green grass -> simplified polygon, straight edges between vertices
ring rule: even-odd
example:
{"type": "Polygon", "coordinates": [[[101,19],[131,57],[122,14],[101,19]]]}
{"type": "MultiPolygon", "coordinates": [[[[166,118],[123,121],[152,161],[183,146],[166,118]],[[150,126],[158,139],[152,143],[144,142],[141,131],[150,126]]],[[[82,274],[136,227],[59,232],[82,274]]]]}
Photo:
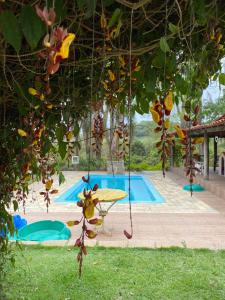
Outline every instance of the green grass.
{"type": "Polygon", "coordinates": [[[52,300],[71,300],[82,299],[87,300],[100,299],[129,299],[178,300],[225,299],[225,251],[191,250],[178,248],[158,249],[135,249],[129,248],[125,249],[113,248],[88,248],[89,253],[84,262],[83,276],[80,280],[77,275],[77,264],[75,260],[77,249],[34,246],[26,246],[21,253],[21,249],[16,251],[16,268],[8,267],[7,276],[4,286],[7,299],[52,300]]]}

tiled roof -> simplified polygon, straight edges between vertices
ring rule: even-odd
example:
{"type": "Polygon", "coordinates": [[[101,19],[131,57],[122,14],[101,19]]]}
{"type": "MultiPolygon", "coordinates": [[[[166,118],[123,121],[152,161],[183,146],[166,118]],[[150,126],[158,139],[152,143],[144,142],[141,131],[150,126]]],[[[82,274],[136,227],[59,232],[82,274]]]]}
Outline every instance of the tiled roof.
{"type": "Polygon", "coordinates": [[[211,123],[209,124],[200,124],[196,126],[192,127],[191,128],[190,130],[192,131],[204,129],[211,128],[223,125],[225,125],[225,114],[223,115],[211,123]]]}

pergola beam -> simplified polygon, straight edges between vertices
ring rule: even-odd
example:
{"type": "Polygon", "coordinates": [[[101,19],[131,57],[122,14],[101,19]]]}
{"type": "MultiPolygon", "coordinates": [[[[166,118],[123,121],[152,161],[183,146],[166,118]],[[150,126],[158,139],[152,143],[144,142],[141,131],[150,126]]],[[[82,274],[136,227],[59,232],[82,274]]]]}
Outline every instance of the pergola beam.
{"type": "Polygon", "coordinates": [[[225,137],[225,126],[223,125],[224,126],[212,127],[204,129],[200,129],[192,130],[190,132],[190,136],[193,137],[201,136],[203,137],[206,131],[209,137],[210,136],[212,137],[218,135],[220,137],[225,137]]]}

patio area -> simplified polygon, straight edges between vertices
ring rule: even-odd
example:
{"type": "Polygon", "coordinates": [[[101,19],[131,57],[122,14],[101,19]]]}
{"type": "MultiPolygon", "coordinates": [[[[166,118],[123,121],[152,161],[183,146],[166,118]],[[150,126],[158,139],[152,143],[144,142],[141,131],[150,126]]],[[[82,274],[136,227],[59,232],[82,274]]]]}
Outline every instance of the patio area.
{"type": "MultiPolygon", "coordinates": [[[[128,204],[121,204],[117,203],[110,211],[105,220],[105,225],[107,233],[99,233],[95,239],[86,241],[86,244],[92,246],[96,245],[105,246],[138,247],[162,247],[177,246],[193,248],[200,248],[221,249],[225,248],[225,204],[224,197],[219,197],[212,193],[207,188],[205,192],[195,193],[192,198],[189,193],[182,190],[182,186],[187,183],[184,177],[179,174],[167,172],[165,180],[160,172],[149,172],[143,175],[150,180],[165,199],[166,203],[152,204],[153,203],[133,204],[132,206],[134,229],[134,235],[131,240],[127,240],[123,234],[123,229],[129,229],[129,217],[128,204]]],[[[33,184],[31,188],[30,197],[26,207],[26,217],[29,222],[46,219],[59,220],[63,221],[74,220],[80,217],[80,208],[74,203],[60,203],[52,202],[49,208],[49,213],[47,214],[45,205],[42,198],[39,193],[42,189],[42,184],[33,184]]],[[[86,172],[66,172],[65,176],[67,180],[59,189],[59,193],[56,197],[65,191],[83,176],[86,172]]],[[[72,237],[68,242],[62,241],[55,241],[43,243],[49,245],[73,245],[79,234],[79,227],[75,225],[72,229],[72,237]]],[[[19,212],[22,214],[22,207],[19,212]]]]}

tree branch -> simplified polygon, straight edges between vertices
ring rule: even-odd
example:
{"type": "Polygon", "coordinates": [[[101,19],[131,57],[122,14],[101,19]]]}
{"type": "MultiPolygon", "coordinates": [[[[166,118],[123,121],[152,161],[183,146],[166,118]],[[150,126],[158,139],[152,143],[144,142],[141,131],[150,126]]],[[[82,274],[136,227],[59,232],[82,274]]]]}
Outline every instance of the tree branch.
{"type": "Polygon", "coordinates": [[[141,0],[137,3],[131,3],[130,1],[124,0],[116,0],[116,2],[117,2],[134,10],[138,9],[138,8],[142,7],[147,4],[151,2],[153,0],[141,0]]]}

